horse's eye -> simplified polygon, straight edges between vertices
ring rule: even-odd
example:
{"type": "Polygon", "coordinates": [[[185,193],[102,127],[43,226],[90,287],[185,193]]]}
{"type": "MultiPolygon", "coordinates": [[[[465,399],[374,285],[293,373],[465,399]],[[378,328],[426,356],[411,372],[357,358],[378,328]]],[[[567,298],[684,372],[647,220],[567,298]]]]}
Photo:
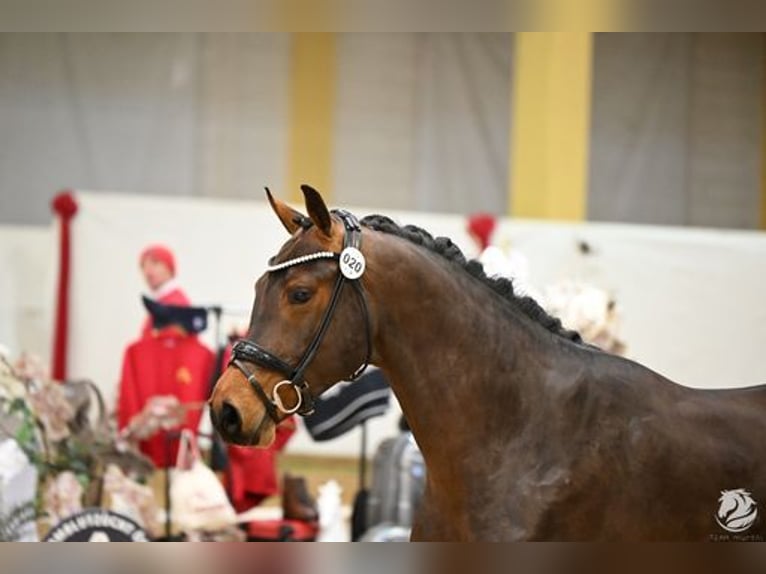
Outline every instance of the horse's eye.
{"type": "Polygon", "coordinates": [[[312,293],[308,289],[302,288],[298,288],[291,291],[288,296],[289,302],[293,304],[302,304],[307,302],[312,298],[312,293]]]}

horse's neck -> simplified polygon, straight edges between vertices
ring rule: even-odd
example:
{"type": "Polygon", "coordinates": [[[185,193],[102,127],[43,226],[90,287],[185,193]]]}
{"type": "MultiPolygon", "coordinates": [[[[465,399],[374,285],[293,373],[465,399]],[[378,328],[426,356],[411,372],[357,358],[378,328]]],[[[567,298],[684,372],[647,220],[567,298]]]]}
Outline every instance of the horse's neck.
{"type": "Polygon", "coordinates": [[[429,470],[454,475],[466,468],[465,457],[477,452],[477,446],[508,436],[521,421],[519,412],[522,396],[526,405],[540,396],[542,385],[533,383],[533,373],[555,368],[550,356],[550,337],[541,336],[538,330],[480,282],[419,249],[413,247],[381,265],[390,272],[374,278],[369,287],[375,304],[377,321],[376,360],[385,371],[429,466],[429,470]],[[385,276],[396,278],[386,282],[385,276]]]}

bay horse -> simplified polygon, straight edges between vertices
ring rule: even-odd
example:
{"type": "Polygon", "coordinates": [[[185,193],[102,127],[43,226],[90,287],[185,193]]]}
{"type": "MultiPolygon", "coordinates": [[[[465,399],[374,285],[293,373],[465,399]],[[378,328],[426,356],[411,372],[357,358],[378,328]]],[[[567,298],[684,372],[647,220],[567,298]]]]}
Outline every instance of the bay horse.
{"type": "Polygon", "coordinates": [[[212,422],[226,441],[264,447],[272,442],[276,424],[292,412],[310,413],[311,400],[338,381],[352,379],[370,361],[384,370],[428,466],[426,491],[412,530],[412,540],[481,541],[538,540],[689,540],[764,539],[766,528],[766,385],[732,390],[700,390],[681,386],[641,365],[589,346],[531,299],[515,294],[511,280],[486,277],[479,263],[467,260],[453,243],[412,226],[401,227],[382,215],[359,220],[344,210],[329,211],[317,190],[302,186],[308,218],[267,193],[274,212],[291,236],[257,282],[249,333],[235,348],[232,361],[219,379],[210,399],[212,422]]]}

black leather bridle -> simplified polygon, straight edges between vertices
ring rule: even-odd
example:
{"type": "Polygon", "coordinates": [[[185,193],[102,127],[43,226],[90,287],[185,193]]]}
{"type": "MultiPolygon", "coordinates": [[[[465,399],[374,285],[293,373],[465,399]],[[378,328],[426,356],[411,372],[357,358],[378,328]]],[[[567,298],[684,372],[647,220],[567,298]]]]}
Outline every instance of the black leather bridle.
{"type": "Polygon", "coordinates": [[[344,246],[341,253],[326,251],[314,253],[269,266],[267,272],[277,272],[292,267],[326,259],[338,261],[339,269],[330,300],[313,338],[296,367],[292,366],[252,340],[242,339],[234,345],[230,365],[241,371],[255,391],[273,421],[277,423],[293,413],[306,416],[314,412],[314,401],[305,378],[305,373],[315,356],[327,332],[339,302],[345,283],[350,282],[358,293],[363,309],[367,346],[366,359],[347,380],[354,380],[363,374],[369,364],[372,352],[371,329],[367,299],[360,279],[365,269],[365,260],[360,250],[362,233],[361,225],[354,215],[344,210],[335,210],[331,212],[340,218],[344,226],[344,246]],[[287,378],[275,385],[270,398],[246,364],[254,364],[281,374],[287,378]],[[284,386],[291,386],[296,394],[296,405],[286,408],[277,391],[284,386]],[[281,417],[279,411],[286,415],[281,417]]]}

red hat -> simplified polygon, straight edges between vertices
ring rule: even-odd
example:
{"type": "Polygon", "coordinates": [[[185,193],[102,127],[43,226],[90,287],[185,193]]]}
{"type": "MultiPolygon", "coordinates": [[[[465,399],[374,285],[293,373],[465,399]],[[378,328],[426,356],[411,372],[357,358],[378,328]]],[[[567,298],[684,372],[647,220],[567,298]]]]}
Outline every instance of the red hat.
{"type": "Polygon", "coordinates": [[[496,221],[494,215],[483,213],[478,213],[471,216],[468,221],[468,231],[474,235],[480,242],[482,250],[487,248],[490,243],[490,239],[496,225],[496,221]]]}
{"type": "Polygon", "coordinates": [[[164,263],[169,269],[174,276],[176,272],[175,258],[172,251],[165,246],[157,244],[158,245],[151,245],[143,250],[140,256],[140,264],[143,265],[143,262],[148,258],[164,263]]]}

